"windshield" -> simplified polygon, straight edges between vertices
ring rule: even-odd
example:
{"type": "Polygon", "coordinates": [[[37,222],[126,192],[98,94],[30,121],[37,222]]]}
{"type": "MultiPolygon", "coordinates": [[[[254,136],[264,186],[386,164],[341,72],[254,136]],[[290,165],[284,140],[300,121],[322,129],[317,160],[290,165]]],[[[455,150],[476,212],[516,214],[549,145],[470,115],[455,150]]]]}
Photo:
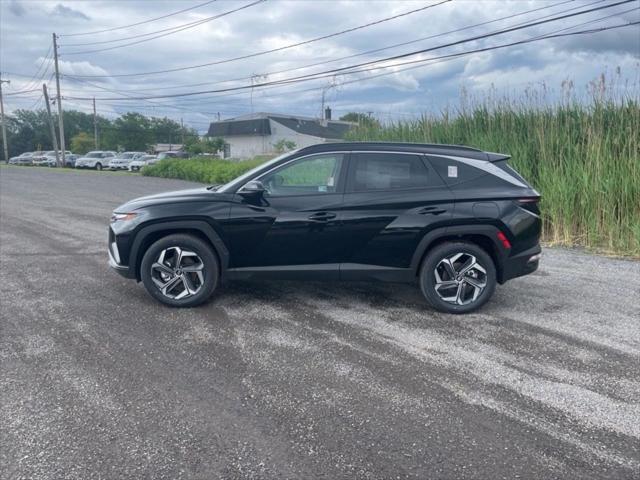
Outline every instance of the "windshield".
{"type": "Polygon", "coordinates": [[[116,156],[118,157],[115,158],[122,159],[130,159],[134,157],[136,155],[133,153],[122,153],[116,156]]]}
{"type": "Polygon", "coordinates": [[[90,158],[100,158],[102,157],[102,153],[100,152],[89,152],[89,153],[85,155],[85,157],[90,158]]]}
{"type": "Polygon", "coordinates": [[[248,171],[236,178],[216,189],[216,191],[221,192],[226,192],[231,191],[243,184],[247,179],[251,177],[258,172],[278,162],[279,161],[296,153],[300,149],[294,150],[281,155],[258,166],[248,171]]]}

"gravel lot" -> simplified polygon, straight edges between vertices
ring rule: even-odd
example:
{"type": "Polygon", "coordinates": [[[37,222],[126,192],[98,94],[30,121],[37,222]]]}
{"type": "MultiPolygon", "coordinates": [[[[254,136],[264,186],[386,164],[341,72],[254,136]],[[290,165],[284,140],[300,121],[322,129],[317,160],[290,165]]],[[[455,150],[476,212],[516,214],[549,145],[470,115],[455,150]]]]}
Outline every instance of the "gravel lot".
{"type": "Polygon", "coordinates": [[[189,310],[167,309],[151,299],[141,286],[121,278],[107,267],[106,230],[111,209],[134,196],[187,187],[190,183],[127,175],[15,167],[0,168],[0,270],[2,289],[0,351],[0,478],[161,478],[370,479],[413,478],[543,479],[640,478],[640,263],[547,248],[539,272],[499,287],[491,303],[478,314],[452,317],[429,310],[413,286],[352,283],[235,283],[224,287],[207,306],[189,310]]]}

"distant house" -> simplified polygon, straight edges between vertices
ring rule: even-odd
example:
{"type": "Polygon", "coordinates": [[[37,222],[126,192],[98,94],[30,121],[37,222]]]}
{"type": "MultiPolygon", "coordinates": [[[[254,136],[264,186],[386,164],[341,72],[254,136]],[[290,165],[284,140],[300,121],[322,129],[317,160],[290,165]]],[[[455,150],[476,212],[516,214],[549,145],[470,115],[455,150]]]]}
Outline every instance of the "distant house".
{"type": "Polygon", "coordinates": [[[214,138],[223,138],[226,144],[224,156],[242,159],[250,158],[254,156],[277,153],[276,145],[286,142],[293,142],[297,148],[324,142],[342,140],[347,132],[355,124],[348,122],[330,120],[330,109],[327,109],[324,119],[267,113],[257,113],[211,123],[208,132],[208,136],[214,138]]]}

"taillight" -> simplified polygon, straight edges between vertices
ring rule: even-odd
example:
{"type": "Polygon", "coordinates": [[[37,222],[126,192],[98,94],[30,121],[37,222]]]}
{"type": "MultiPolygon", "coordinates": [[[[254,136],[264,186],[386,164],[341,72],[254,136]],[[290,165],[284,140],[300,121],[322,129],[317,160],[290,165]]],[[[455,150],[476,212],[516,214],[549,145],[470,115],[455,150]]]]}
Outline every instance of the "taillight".
{"type": "Polygon", "coordinates": [[[539,216],[540,212],[538,204],[540,197],[524,197],[526,198],[521,198],[517,200],[518,205],[522,208],[539,216]]]}
{"type": "Polygon", "coordinates": [[[497,236],[498,239],[502,244],[505,249],[510,249],[511,247],[511,245],[508,239],[504,233],[500,231],[498,231],[497,236]]]}

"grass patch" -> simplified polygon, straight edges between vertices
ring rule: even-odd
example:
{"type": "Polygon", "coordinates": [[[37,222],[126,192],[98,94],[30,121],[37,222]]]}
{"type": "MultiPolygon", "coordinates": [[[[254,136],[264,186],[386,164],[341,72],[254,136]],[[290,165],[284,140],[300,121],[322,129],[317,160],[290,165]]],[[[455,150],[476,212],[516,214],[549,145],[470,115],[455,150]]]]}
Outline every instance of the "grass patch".
{"type": "Polygon", "coordinates": [[[153,165],[142,168],[141,174],[147,176],[153,176],[167,178],[174,178],[197,182],[212,184],[223,184],[228,182],[249,170],[266,161],[269,157],[258,157],[251,160],[237,162],[233,161],[217,159],[202,159],[198,158],[190,159],[164,159],[153,165]]]}

